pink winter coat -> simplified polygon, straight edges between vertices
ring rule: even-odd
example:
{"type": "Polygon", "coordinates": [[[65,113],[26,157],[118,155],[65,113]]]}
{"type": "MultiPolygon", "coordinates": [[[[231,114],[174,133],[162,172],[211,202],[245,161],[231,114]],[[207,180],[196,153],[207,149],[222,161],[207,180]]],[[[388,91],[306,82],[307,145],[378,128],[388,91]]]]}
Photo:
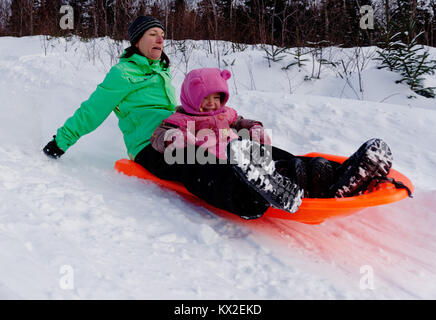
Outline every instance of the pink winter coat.
{"type": "Polygon", "coordinates": [[[182,106],[177,108],[175,113],[168,118],[156,129],[151,138],[151,143],[154,149],[162,153],[168,145],[173,141],[169,139],[165,140],[165,135],[169,129],[179,129],[184,138],[184,144],[176,143],[178,147],[184,147],[188,143],[194,144],[206,149],[220,159],[226,159],[226,147],[229,142],[238,138],[237,130],[246,129],[250,130],[255,125],[262,127],[262,122],[245,119],[238,115],[235,109],[225,106],[229,96],[227,81],[230,77],[230,71],[213,68],[203,68],[194,70],[188,73],[182,85],[181,92],[181,98],[182,106]],[[214,111],[208,112],[200,112],[199,109],[202,101],[208,94],[219,92],[223,94],[223,98],[221,102],[222,107],[214,111]]]}

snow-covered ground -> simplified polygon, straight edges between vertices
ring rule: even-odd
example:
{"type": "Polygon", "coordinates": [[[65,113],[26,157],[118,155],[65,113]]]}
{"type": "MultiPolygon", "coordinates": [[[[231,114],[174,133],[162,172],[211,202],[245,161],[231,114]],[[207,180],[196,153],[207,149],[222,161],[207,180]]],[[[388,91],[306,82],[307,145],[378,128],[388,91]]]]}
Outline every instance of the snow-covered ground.
{"type": "MultiPolygon", "coordinates": [[[[299,71],[295,65],[286,72],[280,69],[293,61],[291,55],[269,67],[262,50],[249,47],[243,52],[226,52],[230,44],[220,43],[220,57],[207,53],[208,42],[187,42],[195,47],[184,56],[173,46],[166,47],[173,64],[174,84],[179,93],[185,71],[198,67],[227,65],[234,75],[229,81],[232,94],[228,105],[235,107],[244,117],[262,120],[266,128],[273,129],[273,143],[295,154],[303,154],[312,151],[348,155],[369,138],[380,137],[390,145],[394,155],[394,168],[409,177],[416,187],[415,197],[389,205],[367,209],[355,215],[314,225],[274,219],[264,219],[248,222],[219,217],[155,185],[116,173],[113,169],[115,160],[127,157],[115,115],[111,115],[97,130],[83,138],[59,160],[50,160],[40,151],[56,130],[93,91],[111,65],[110,54],[114,49],[105,38],[93,43],[54,41],[48,44],[46,56],[40,37],[11,38],[2,37],[0,44],[0,298],[49,299],[413,299],[436,299],[436,293],[436,147],[436,99],[406,98],[413,93],[404,85],[394,83],[398,76],[385,70],[377,70],[374,62],[369,61],[361,73],[363,92],[359,90],[359,76],[355,71],[348,75],[349,82],[337,75],[342,69],[323,66],[319,80],[304,81],[304,77],[312,74],[312,61],[299,71]]],[[[354,49],[328,48],[324,55],[351,65],[354,49]]],[[[427,77],[427,85],[436,85],[436,77],[427,77]]],[[[363,53],[368,57],[375,48],[364,48],[363,53]]]]}

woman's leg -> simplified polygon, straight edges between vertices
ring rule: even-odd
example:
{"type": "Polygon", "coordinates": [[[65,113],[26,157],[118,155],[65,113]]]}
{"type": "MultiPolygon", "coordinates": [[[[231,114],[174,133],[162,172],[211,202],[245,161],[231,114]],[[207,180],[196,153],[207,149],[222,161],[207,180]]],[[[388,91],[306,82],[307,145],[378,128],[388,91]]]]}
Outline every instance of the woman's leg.
{"type": "Polygon", "coordinates": [[[375,176],[385,176],[389,173],[393,160],[391,151],[387,144],[382,139],[371,139],[362,144],[357,151],[350,156],[341,166],[337,168],[336,173],[337,178],[335,183],[331,186],[329,191],[331,197],[347,197],[356,195],[365,190],[366,190],[369,184],[375,176]]]}
{"type": "Polygon", "coordinates": [[[285,175],[298,182],[302,188],[306,187],[305,197],[315,198],[334,197],[348,197],[356,195],[365,190],[371,181],[375,176],[387,176],[392,165],[392,155],[391,151],[386,143],[380,139],[371,139],[366,142],[342,164],[319,157],[315,158],[295,156],[283,150],[273,147],[273,157],[280,172],[285,175]],[[307,178],[307,185],[304,182],[305,175],[307,178]]]}
{"type": "Polygon", "coordinates": [[[304,191],[304,198],[324,198],[329,197],[329,187],[336,181],[335,174],[336,169],[341,165],[336,162],[328,160],[322,157],[313,157],[295,156],[284,150],[274,147],[272,149],[273,156],[278,172],[288,177],[297,183],[304,191]]]}
{"type": "Polygon", "coordinates": [[[212,205],[218,208],[229,211],[246,219],[250,219],[257,218],[263,215],[270,205],[261,197],[257,194],[244,182],[236,175],[229,164],[174,164],[170,165],[166,163],[164,155],[154,149],[149,145],[142,150],[135,158],[136,162],[161,179],[178,181],[184,184],[188,191],[212,205]]]}
{"type": "MultiPolygon", "coordinates": [[[[314,157],[307,161],[308,174],[309,194],[310,198],[329,198],[329,189],[331,185],[335,182],[334,172],[334,165],[333,167],[332,162],[322,157],[314,157]]],[[[337,162],[335,166],[339,165],[337,162]]]]}
{"type": "Polygon", "coordinates": [[[183,165],[177,163],[170,165],[165,161],[163,154],[157,151],[150,144],[141,150],[135,158],[135,162],[141,165],[154,175],[161,179],[177,181],[181,182],[183,165]]]}
{"type": "Polygon", "coordinates": [[[187,190],[214,206],[221,209],[229,211],[245,219],[252,219],[261,217],[271,205],[237,176],[232,168],[230,164],[192,164],[185,166],[183,182],[187,190]]]}

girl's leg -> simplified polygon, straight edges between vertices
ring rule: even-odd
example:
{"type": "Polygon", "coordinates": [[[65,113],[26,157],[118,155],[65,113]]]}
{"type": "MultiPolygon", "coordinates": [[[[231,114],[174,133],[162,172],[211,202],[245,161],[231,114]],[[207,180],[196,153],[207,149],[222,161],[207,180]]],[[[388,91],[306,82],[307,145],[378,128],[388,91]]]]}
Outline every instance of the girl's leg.
{"type": "Polygon", "coordinates": [[[308,177],[309,179],[306,162],[298,157],[293,157],[292,159],[286,160],[279,160],[275,161],[275,163],[278,173],[289,178],[297,184],[304,192],[304,198],[310,197],[309,190],[308,177]]]}

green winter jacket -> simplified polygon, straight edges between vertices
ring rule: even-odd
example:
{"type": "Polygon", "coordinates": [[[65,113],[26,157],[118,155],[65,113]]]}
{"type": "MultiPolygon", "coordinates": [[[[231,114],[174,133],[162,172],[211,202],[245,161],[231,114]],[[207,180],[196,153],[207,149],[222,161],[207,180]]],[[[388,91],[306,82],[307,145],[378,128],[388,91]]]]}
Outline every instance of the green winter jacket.
{"type": "Polygon", "coordinates": [[[150,138],[152,134],[162,121],[174,113],[176,102],[174,88],[171,83],[171,75],[169,70],[164,68],[162,64],[158,61],[151,60],[141,55],[134,54],[128,58],[121,57],[119,63],[113,66],[103,81],[92,94],[76,111],[57,132],[55,140],[59,148],[65,151],[71,146],[82,136],[96,129],[113,111],[119,120],[118,124],[123,134],[129,158],[133,160],[138,153],[150,143],[150,138]]]}

